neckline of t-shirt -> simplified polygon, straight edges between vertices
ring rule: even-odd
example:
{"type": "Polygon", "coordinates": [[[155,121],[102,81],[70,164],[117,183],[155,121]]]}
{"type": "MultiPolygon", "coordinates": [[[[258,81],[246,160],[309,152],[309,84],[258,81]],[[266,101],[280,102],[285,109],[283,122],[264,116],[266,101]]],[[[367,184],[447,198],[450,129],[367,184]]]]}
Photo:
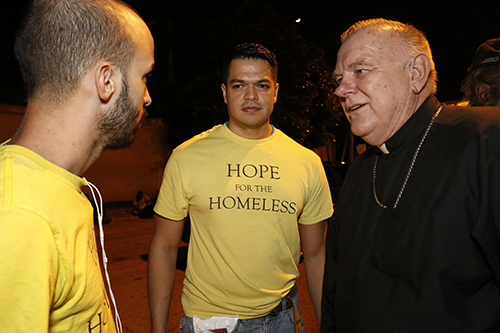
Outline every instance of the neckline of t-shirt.
{"type": "Polygon", "coordinates": [[[266,144],[275,140],[278,134],[278,132],[276,128],[271,124],[272,128],[272,132],[271,135],[265,138],[261,139],[250,139],[242,137],[236,134],[230,130],[228,126],[228,122],[226,122],[223,127],[225,135],[230,139],[241,144],[252,146],[264,144],[266,144]]]}

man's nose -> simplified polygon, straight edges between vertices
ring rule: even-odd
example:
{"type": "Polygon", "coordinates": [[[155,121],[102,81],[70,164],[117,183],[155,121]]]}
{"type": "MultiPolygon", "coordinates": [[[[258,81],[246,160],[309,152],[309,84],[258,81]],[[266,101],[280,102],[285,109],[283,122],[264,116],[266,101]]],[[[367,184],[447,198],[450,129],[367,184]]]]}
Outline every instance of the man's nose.
{"type": "Polygon", "coordinates": [[[245,99],[248,100],[256,100],[258,99],[258,95],[257,95],[255,87],[251,86],[249,86],[246,91],[245,94],[245,99]]]}
{"type": "Polygon", "coordinates": [[[340,98],[345,97],[349,94],[354,92],[355,88],[354,82],[351,78],[347,77],[344,76],[340,82],[339,83],[334,93],[340,98]]]}
{"type": "Polygon", "coordinates": [[[149,90],[146,88],[144,99],[144,106],[148,106],[152,103],[152,99],[149,93],[149,90]]]}

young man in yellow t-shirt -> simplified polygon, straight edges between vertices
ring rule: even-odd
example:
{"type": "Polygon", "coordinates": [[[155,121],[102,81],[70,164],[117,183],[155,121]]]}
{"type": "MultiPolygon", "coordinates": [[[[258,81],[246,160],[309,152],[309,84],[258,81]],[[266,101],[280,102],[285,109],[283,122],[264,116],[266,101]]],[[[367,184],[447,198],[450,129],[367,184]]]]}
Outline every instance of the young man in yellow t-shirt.
{"type": "Polygon", "coordinates": [[[149,294],[153,332],[166,332],[175,275],[176,256],[185,218],[189,212],[191,223],[191,234],[182,301],[185,315],[180,325],[184,333],[203,327],[210,329],[223,328],[230,332],[237,326],[238,332],[262,332],[267,327],[275,327],[280,332],[295,332],[303,329],[298,314],[298,300],[295,283],[302,246],[310,294],[319,319],[324,258],[325,220],[331,216],[333,209],[328,185],[320,159],[316,154],[300,145],[270,124],[270,118],[278,93],[276,57],[268,49],[258,44],[241,44],[228,59],[226,77],[221,87],[230,120],[192,138],[175,149],[166,166],[163,181],[156,206],[156,226],[150,249],[148,274],[149,294]],[[226,324],[213,324],[218,320],[226,324]]]}

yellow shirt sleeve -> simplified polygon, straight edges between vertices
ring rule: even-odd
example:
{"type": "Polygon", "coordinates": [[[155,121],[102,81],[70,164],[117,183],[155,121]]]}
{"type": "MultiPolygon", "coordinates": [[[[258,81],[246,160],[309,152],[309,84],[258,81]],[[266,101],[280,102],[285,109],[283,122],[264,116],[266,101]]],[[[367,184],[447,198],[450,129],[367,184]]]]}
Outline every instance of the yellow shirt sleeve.
{"type": "Polygon", "coordinates": [[[31,212],[19,209],[2,210],[0,229],[0,251],[1,255],[0,286],[0,293],[2,300],[0,304],[0,332],[48,332],[49,322],[49,314],[51,306],[57,272],[61,269],[56,255],[57,249],[49,225],[42,218],[31,212]]]}

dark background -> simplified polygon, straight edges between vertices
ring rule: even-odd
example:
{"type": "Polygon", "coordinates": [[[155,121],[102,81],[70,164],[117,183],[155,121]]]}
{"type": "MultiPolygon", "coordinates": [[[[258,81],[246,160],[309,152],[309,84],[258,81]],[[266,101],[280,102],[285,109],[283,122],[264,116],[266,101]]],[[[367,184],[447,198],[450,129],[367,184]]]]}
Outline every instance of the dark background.
{"type": "MultiPolygon", "coordinates": [[[[302,21],[296,25],[300,35],[324,50],[328,63],[334,67],[336,53],[339,46],[339,35],[358,20],[375,17],[394,19],[413,24],[427,35],[434,55],[439,78],[438,96],[443,102],[461,99],[460,86],[476,48],[487,39],[500,37],[500,5],[498,1],[489,0],[483,1],[375,1],[266,1],[278,15],[293,20],[300,17],[302,21]]],[[[177,24],[188,24],[193,21],[210,23],[215,18],[225,15],[240,6],[238,1],[209,1],[129,0],[128,2],[140,13],[148,24],[154,25],[161,21],[177,24]]],[[[0,103],[22,104],[24,100],[23,86],[13,54],[13,41],[16,27],[26,0],[5,1],[3,8],[0,12],[0,103]]],[[[157,49],[165,41],[156,39],[157,49]]],[[[206,52],[211,50],[200,50],[200,58],[206,52]]]]}

